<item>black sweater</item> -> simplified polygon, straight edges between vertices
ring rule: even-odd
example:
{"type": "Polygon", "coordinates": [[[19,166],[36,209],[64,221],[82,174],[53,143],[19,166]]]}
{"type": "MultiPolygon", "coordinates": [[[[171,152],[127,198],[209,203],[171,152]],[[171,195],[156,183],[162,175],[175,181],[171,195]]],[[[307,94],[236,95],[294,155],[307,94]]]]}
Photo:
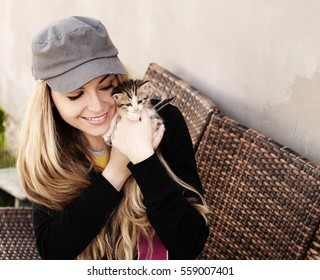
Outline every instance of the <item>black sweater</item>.
{"type": "MultiPolygon", "coordinates": [[[[153,227],[169,252],[169,259],[194,259],[200,254],[208,235],[208,229],[202,216],[186,200],[186,196],[195,196],[191,192],[185,191],[171,179],[155,154],[144,161],[134,165],[129,163],[128,167],[136,180],[143,194],[148,218],[153,227]]],[[[42,259],[75,259],[100,231],[106,220],[122,199],[123,193],[118,191],[99,173],[93,173],[91,183],[78,198],[73,201],[63,212],[55,212],[37,204],[33,205],[33,218],[37,247],[42,259]]],[[[168,105],[159,112],[165,122],[166,130],[160,146],[162,154],[176,175],[202,193],[202,186],[197,171],[192,144],[186,124],[180,111],[172,105],[168,105]]]]}

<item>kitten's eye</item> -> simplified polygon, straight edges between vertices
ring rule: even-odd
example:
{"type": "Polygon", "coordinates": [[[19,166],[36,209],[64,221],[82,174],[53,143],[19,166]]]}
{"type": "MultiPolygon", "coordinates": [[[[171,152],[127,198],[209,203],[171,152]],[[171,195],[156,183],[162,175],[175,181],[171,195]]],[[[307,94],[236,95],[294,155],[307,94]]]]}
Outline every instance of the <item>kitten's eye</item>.
{"type": "Polygon", "coordinates": [[[83,92],[80,92],[80,93],[74,96],[67,96],[69,100],[73,101],[79,98],[83,95],[83,92]]]}
{"type": "Polygon", "coordinates": [[[145,101],[149,98],[146,97],[138,101],[138,104],[145,103],[145,101]]]}

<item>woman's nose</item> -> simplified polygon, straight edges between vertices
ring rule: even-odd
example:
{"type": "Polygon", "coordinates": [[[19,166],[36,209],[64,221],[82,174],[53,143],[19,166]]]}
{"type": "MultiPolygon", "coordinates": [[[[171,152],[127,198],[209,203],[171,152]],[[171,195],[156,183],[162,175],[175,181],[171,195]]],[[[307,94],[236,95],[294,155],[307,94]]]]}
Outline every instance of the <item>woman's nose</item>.
{"type": "Polygon", "coordinates": [[[89,101],[88,106],[87,106],[90,111],[95,112],[102,112],[104,108],[103,107],[103,100],[99,97],[98,93],[94,92],[96,93],[91,93],[89,96],[89,101]]]}

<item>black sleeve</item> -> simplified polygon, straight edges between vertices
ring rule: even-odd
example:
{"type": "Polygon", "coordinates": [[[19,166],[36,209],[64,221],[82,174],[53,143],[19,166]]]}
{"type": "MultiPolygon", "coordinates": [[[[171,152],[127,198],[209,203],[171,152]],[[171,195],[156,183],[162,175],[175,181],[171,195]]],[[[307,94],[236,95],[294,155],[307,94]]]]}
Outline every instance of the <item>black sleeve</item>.
{"type": "Polygon", "coordinates": [[[100,231],[106,220],[119,203],[123,195],[111,186],[109,182],[100,174],[95,174],[90,185],[84,190],[80,197],[76,199],[62,212],[55,212],[37,204],[33,205],[33,220],[36,239],[36,243],[40,256],[44,259],[75,259],[77,255],[83,251],[91,241],[100,231]]]}
{"type": "MultiPolygon", "coordinates": [[[[169,252],[170,259],[195,259],[200,253],[206,241],[208,234],[208,229],[203,218],[193,206],[186,200],[186,196],[191,196],[190,192],[183,192],[181,187],[171,179],[156,154],[144,161],[137,164],[128,166],[137,182],[142,192],[147,211],[148,218],[158,235],[169,252]]],[[[195,187],[202,194],[202,185],[197,171],[193,148],[191,140],[186,124],[182,115],[176,107],[169,105],[161,110],[165,122],[166,130],[165,134],[160,145],[161,152],[172,169],[181,179],[195,187]]]]}

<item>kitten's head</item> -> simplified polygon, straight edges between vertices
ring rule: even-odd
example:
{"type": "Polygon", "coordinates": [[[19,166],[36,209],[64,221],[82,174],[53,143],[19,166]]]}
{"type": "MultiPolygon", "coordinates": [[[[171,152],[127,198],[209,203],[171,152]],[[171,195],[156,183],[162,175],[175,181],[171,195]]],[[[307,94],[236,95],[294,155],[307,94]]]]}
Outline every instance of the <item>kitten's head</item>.
{"type": "Polygon", "coordinates": [[[113,89],[112,95],[116,102],[117,107],[120,108],[125,109],[131,112],[138,112],[142,110],[142,109],[149,104],[151,93],[147,90],[149,82],[142,80],[129,80],[122,83],[117,87],[113,89]]]}

